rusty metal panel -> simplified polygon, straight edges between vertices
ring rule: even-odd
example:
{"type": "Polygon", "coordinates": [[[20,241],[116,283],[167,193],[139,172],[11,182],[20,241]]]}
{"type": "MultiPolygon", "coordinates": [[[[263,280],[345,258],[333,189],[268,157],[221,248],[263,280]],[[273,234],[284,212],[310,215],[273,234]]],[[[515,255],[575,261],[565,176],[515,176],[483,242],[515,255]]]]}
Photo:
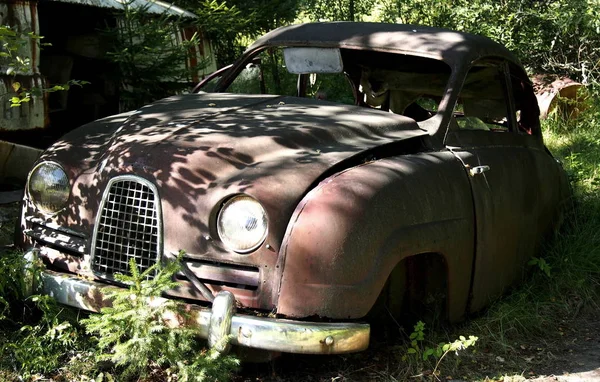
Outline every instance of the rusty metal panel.
{"type": "Polygon", "coordinates": [[[473,277],[472,298],[469,309],[473,312],[479,310],[487,305],[523,276],[527,260],[538,252],[543,237],[553,225],[553,215],[560,210],[560,201],[568,195],[564,186],[566,179],[556,162],[545,150],[542,143],[534,136],[483,131],[473,131],[463,130],[448,133],[447,144],[453,147],[453,151],[464,164],[467,170],[485,167],[484,172],[472,172],[470,179],[473,195],[476,220],[476,257],[473,277]],[[548,185],[559,186],[549,188],[548,185]]]}
{"type": "Polygon", "coordinates": [[[163,14],[193,19],[198,17],[194,14],[169,3],[161,1],[135,0],[124,2],[116,0],[45,0],[48,2],[57,2],[84,5],[101,8],[104,8],[120,10],[124,9],[126,3],[133,9],[143,9],[149,13],[161,15],[163,14]]]}
{"type": "Polygon", "coordinates": [[[518,64],[518,59],[504,46],[486,37],[434,27],[397,24],[391,24],[364,22],[329,22],[327,23],[312,23],[292,25],[278,28],[264,35],[251,45],[246,52],[251,52],[263,46],[324,46],[363,50],[368,50],[422,56],[443,60],[453,67],[464,66],[483,56],[492,56],[501,57],[518,64]]]}
{"type": "Polygon", "coordinates": [[[224,263],[208,262],[187,262],[188,266],[195,276],[204,281],[210,283],[210,281],[230,284],[241,285],[252,288],[258,288],[260,279],[259,274],[259,269],[255,267],[242,267],[224,263]]]}
{"type": "Polygon", "coordinates": [[[389,158],[369,163],[332,176],[310,192],[298,206],[289,224],[279,264],[282,269],[281,286],[277,308],[278,313],[294,317],[302,317],[316,315],[340,319],[363,317],[370,310],[394,267],[406,257],[423,253],[437,253],[444,257],[448,270],[448,314],[451,320],[456,320],[463,316],[466,309],[473,258],[474,218],[469,183],[461,164],[448,151],[442,151],[389,158]]]}

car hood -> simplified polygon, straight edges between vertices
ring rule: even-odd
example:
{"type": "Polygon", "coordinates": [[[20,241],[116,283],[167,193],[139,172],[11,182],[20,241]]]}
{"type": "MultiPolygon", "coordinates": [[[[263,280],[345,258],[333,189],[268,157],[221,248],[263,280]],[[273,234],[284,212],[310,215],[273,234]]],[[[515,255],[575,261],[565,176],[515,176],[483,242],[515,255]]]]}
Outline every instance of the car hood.
{"type": "Polygon", "coordinates": [[[245,193],[254,197],[264,205],[269,218],[270,240],[275,245],[281,242],[290,216],[300,199],[323,174],[334,166],[342,166],[345,160],[374,147],[405,139],[427,135],[413,119],[372,109],[292,97],[200,93],[169,97],[128,114],[109,118],[83,127],[68,134],[42,156],[62,163],[72,180],[72,208],[59,217],[68,225],[91,228],[105,184],[109,178],[119,174],[137,174],[156,184],[162,201],[164,223],[165,251],[183,250],[200,255],[213,248],[210,238],[214,233],[211,220],[221,202],[232,194],[245,193]]]}

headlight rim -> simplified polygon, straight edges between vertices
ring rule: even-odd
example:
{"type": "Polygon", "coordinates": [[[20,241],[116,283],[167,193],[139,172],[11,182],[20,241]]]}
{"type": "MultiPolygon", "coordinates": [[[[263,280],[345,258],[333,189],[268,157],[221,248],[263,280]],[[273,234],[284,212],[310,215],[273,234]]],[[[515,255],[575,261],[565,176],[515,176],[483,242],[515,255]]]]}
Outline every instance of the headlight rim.
{"type": "Polygon", "coordinates": [[[247,255],[254,252],[264,244],[269,234],[269,221],[267,211],[257,198],[254,197],[245,193],[236,193],[223,198],[219,204],[218,202],[218,209],[215,216],[215,227],[218,239],[226,249],[227,249],[241,255],[247,255]],[[227,243],[223,238],[220,227],[220,221],[222,213],[228,205],[238,198],[241,197],[249,198],[259,205],[263,212],[266,220],[266,226],[265,231],[260,240],[254,245],[246,249],[237,249],[227,243]]]}
{"type": "Polygon", "coordinates": [[[29,201],[35,208],[38,212],[42,213],[47,216],[54,216],[61,212],[65,207],[71,197],[72,192],[72,188],[70,182],[70,178],[64,166],[60,163],[56,161],[50,160],[43,160],[34,165],[27,176],[27,180],[25,188],[25,192],[29,201]],[[63,171],[67,180],[68,184],[68,194],[66,199],[64,205],[55,211],[49,211],[42,208],[36,202],[32,196],[30,192],[30,184],[31,178],[37,169],[43,165],[47,165],[48,164],[55,165],[63,171]]]}

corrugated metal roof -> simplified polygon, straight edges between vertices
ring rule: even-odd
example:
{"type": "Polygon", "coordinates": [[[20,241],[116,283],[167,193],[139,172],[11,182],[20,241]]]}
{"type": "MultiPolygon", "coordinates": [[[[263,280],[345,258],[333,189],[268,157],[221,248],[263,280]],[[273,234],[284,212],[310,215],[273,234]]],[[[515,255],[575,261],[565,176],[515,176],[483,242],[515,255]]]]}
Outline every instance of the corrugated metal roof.
{"type": "Polygon", "coordinates": [[[149,13],[156,14],[164,14],[165,12],[170,15],[188,18],[198,18],[195,14],[178,7],[169,3],[158,0],[44,0],[47,2],[58,2],[76,4],[85,5],[102,8],[119,9],[124,9],[126,4],[133,8],[140,9],[145,8],[149,13]]]}

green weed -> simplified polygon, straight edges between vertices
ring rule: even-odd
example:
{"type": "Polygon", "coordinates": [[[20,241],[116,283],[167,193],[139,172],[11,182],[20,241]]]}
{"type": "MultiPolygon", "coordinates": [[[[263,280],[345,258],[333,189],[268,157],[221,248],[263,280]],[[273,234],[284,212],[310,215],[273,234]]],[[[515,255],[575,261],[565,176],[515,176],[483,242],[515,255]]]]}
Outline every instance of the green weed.
{"type": "Polygon", "coordinates": [[[544,258],[536,257],[532,257],[528,263],[528,265],[532,266],[536,266],[549,277],[551,277],[551,267],[546,261],[544,258]]]}
{"type": "Polygon", "coordinates": [[[418,321],[414,326],[413,332],[409,335],[410,344],[403,359],[405,361],[410,357],[414,356],[419,358],[423,361],[427,361],[431,358],[435,360],[434,367],[430,375],[439,381],[440,371],[440,367],[442,362],[449,353],[454,352],[458,357],[458,352],[466,349],[476,344],[478,337],[474,336],[465,337],[461,335],[457,340],[450,342],[442,342],[429,346],[425,344],[425,323],[418,321]]]}
{"type": "Polygon", "coordinates": [[[18,321],[23,319],[23,315],[27,312],[24,302],[25,298],[31,293],[33,284],[39,282],[39,277],[42,266],[40,261],[27,262],[24,258],[22,252],[17,250],[7,250],[0,254],[0,288],[0,321],[18,321]]]}

